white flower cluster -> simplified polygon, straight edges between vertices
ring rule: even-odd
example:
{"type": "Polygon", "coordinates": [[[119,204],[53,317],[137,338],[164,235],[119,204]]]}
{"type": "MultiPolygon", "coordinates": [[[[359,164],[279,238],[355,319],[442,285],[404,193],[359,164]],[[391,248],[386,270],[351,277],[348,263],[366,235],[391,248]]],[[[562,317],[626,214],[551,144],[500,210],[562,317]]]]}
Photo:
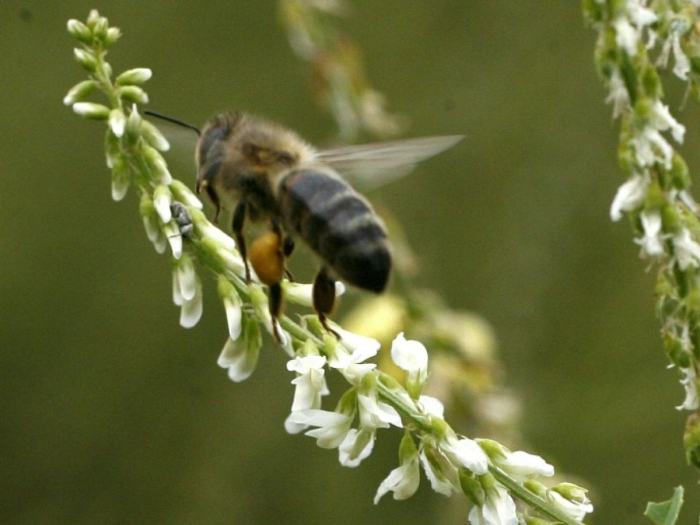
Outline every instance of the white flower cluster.
{"type": "MultiPolygon", "coordinates": [[[[400,333],[392,344],[391,353],[394,363],[406,372],[407,389],[393,389],[394,395],[413,411],[425,415],[439,431],[420,436],[417,446],[410,432],[406,431],[399,450],[399,464],[379,486],[375,498],[375,504],[390,491],[396,500],[408,499],[419,487],[421,464],[433,490],[448,496],[463,489],[461,479],[464,472],[485,487],[484,496],[472,510],[469,519],[471,524],[518,524],[515,503],[507,490],[493,480],[488,471],[491,464],[520,482],[539,476],[552,476],[555,470],[541,458],[524,452],[512,452],[495,442],[474,440],[456,435],[443,420],[444,407],[439,400],[420,394],[427,378],[428,353],[419,341],[406,340],[400,333]]],[[[288,362],[287,369],[297,374],[294,380],[295,392],[291,412],[284,424],[289,433],[303,432],[316,439],[320,448],[338,448],[340,465],[354,468],[371,454],[378,428],[403,427],[402,418],[392,406],[380,400],[379,377],[374,371],[375,365],[364,361],[376,355],[380,347],[379,341],[340,330],[341,338],[339,343],[329,336],[324,341],[324,356],[308,341],[296,357],[288,362]],[[326,366],[336,369],[353,385],[341,398],[334,412],[322,409],[322,398],[329,393],[325,378],[326,366]]],[[[565,498],[566,504],[549,499],[551,504],[562,508],[574,504],[565,498]]]]}
{"type": "MultiPolygon", "coordinates": [[[[630,151],[628,158],[633,176],[618,189],[610,210],[611,220],[618,221],[626,211],[638,214],[642,235],[634,240],[641,247],[641,255],[664,263],[681,271],[700,268],[700,246],[697,227],[698,205],[687,190],[687,184],[662,184],[661,177],[672,178],[680,162],[669,140],[664,134],[668,132],[676,143],[682,144],[686,128],[674,119],[667,106],[660,100],[661,89],[643,90],[641,79],[637,87],[625,84],[622,68],[626,67],[624,61],[613,66],[609,81],[610,93],[607,100],[612,103],[614,117],[624,116],[622,148],[630,151]],[[633,106],[635,97],[645,96],[644,103],[633,106]]],[[[658,45],[660,50],[654,66],[665,68],[672,53],[674,62],[673,73],[683,81],[688,81],[692,63],[683,48],[684,37],[691,31],[691,23],[684,13],[658,14],[648,7],[646,0],[626,0],[626,11],[612,23],[619,49],[631,58],[641,53],[652,51],[658,45]],[[663,16],[663,23],[657,24],[663,16]]],[[[676,342],[679,356],[672,357],[672,367],[677,367],[682,375],[681,383],[687,395],[679,409],[695,410],[699,407],[697,373],[691,340],[687,320],[675,318],[671,315],[663,319],[667,340],[676,342]]],[[[697,1],[692,8],[698,10],[697,1]]],[[[634,74],[627,71],[627,78],[634,74]]]]}

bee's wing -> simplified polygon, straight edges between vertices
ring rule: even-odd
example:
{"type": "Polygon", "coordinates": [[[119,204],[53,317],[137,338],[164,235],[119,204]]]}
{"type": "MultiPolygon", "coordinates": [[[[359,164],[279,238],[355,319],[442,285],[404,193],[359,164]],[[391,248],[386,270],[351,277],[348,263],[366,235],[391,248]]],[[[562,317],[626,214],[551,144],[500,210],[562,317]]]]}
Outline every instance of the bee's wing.
{"type": "Polygon", "coordinates": [[[329,165],[362,189],[369,190],[385,184],[412,171],[417,163],[450,148],[462,139],[462,135],[427,137],[343,147],[320,151],[317,155],[317,159],[329,165]]]}

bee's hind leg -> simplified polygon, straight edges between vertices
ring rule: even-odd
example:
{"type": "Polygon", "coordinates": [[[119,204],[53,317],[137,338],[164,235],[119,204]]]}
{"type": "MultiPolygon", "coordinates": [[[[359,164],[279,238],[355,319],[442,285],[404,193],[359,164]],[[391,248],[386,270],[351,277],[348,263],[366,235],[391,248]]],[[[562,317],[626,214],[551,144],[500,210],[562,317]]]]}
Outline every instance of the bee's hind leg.
{"type": "Polygon", "coordinates": [[[320,269],[315,278],[313,285],[313,290],[312,295],[314,308],[318,315],[319,320],[324,328],[338,339],[340,339],[340,335],[328,325],[327,317],[332,311],[335,304],[335,281],[330,277],[327,266],[323,265],[320,269]]]}
{"type": "MultiPolygon", "coordinates": [[[[292,254],[295,248],[295,244],[293,239],[289,236],[285,236],[283,240],[283,247],[282,249],[285,260],[289,258],[292,254]]],[[[294,278],[292,274],[286,266],[285,263],[285,274],[290,282],[294,282],[294,278]]]]}
{"type": "Polygon", "coordinates": [[[249,264],[247,256],[247,252],[245,238],[243,232],[247,210],[247,205],[245,200],[240,200],[237,205],[233,213],[232,224],[232,229],[239,251],[244,262],[246,283],[250,283],[251,279],[249,264]]]}

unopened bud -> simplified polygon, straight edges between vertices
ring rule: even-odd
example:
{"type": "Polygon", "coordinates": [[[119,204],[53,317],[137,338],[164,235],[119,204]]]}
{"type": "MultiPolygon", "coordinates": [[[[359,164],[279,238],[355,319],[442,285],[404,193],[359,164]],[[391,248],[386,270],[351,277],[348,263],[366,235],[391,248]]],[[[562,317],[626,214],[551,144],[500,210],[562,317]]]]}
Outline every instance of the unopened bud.
{"type": "Polygon", "coordinates": [[[100,120],[106,120],[109,116],[110,112],[109,108],[103,105],[94,103],[84,102],[79,102],[72,105],[75,113],[85,118],[100,120]]]}
{"type": "Polygon", "coordinates": [[[115,81],[116,85],[122,86],[133,85],[140,85],[149,80],[153,74],[150,68],[134,68],[126,71],[120,74],[115,81]]]}
{"type": "Polygon", "coordinates": [[[68,32],[82,42],[86,44],[91,44],[93,37],[91,30],[87,26],[81,22],[75,19],[70,19],[67,24],[67,28],[68,32]]]}
{"type": "Polygon", "coordinates": [[[74,58],[82,67],[91,72],[95,71],[97,66],[96,61],[93,55],[89,52],[79,48],[74,48],[74,58]]]}
{"type": "Polygon", "coordinates": [[[92,80],[86,80],[77,84],[70,89],[64,98],[63,101],[66,106],[69,106],[84,99],[88,95],[94,90],[97,86],[96,82],[92,80]]]}

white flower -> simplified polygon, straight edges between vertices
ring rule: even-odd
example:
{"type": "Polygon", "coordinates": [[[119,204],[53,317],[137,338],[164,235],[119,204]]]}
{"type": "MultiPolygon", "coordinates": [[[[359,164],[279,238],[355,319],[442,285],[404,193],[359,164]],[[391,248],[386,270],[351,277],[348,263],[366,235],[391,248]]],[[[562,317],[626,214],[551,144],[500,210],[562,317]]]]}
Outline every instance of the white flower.
{"type": "Polygon", "coordinates": [[[689,266],[698,267],[700,260],[700,245],[692,239],[690,232],[686,227],[681,232],[673,237],[674,251],[676,259],[681,270],[686,270],[689,266]]]}
{"type": "Polygon", "coordinates": [[[673,137],[678,143],[682,143],[684,139],[685,128],[682,124],[678,123],[674,117],[670,113],[669,107],[661,102],[660,100],[657,100],[652,107],[652,121],[658,131],[665,131],[670,129],[673,137]]]}
{"type": "Polygon", "coordinates": [[[108,123],[113,132],[115,136],[121,138],[124,134],[125,129],[126,125],[126,117],[123,112],[119,109],[112,109],[109,114],[108,123]]]}
{"type": "Polygon", "coordinates": [[[339,446],[339,462],[344,466],[353,468],[359,465],[363,459],[367,458],[371,453],[373,449],[375,437],[375,430],[365,429],[366,428],[355,429],[351,428],[343,441],[339,446]]]}
{"type": "Polygon", "coordinates": [[[341,337],[340,344],[336,345],[332,356],[330,356],[329,363],[331,367],[339,370],[349,382],[355,385],[359,384],[367,373],[376,368],[376,364],[372,363],[363,363],[365,360],[376,356],[381,344],[374,339],[349,332],[338,327],[334,327],[341,337]]]}
{"type": "Polygon", "coordinates": [[[556,489],[547,491],[547,499],[554,505],[572,519],[578,521],[583,521],[586,514],[593,512],[593,506],[587,496],[585,490],[572,484],[562,483],[556,487],[559,487],[570,496],[568,498],[559,493],[556,489]]]}
{"type": "Polygon", "coordinates": [[[630,18],[640,32],[645,27],[655,22],[658,18],[654,11],[644,6],[644,3],[637,0],[627,0],[627,8],[630,18]]]}
{"type": "Polygon", "coordinates": [[[672,38],[672,43],[675,62],[673,73],[682,80],[687,80],[691,68],[689,59],[680,46],[680,35],[674,31],[672,38]]]}
{"type": "Polygon", "coordinates": [[[391,471],[385,480],[383,480],[378,489],[374,499],[376,505],[379,501],[387,492],[392,491],[394,500],[402,500],[410,498],[416,491],[419,486],[420,479],[419,458],[417,454],[402,465],[391,471]]]}
{"type": "Polygon", "coordinates": [[[154,191],[153,204],[159,217],[164,224],[166,224],[170,222],[172,218],[171,203],[172,205],[172,194],[166,185],[158,185],[154,191]]]}
{"type": "Polygon", "coordinates": [[[455,488],[459,487],[459,476],[457,468],[438,450],[433,447],[422,443],[419,456],[426,475],[434,491],[449,497],[455,488]]]}
{"type": "Polygon", "coordinates": [[[661,233],[662,219],[660,212],[657,210],[646,211],[641,214],[641,220],[644,231],[643,237],[634,241],[641,246],[644,253],[651,257],[658,257],[665,254],[664,248],[662,243],[663,237],[661,233]]]}
{"type": "Polygon", "coordinates": [[[646,197],[649,185],[647,178],[641,175],[635,175],[623,184],[619,188],[611,206],[610,214],[612,221],[618,221],[622,216],[622,211],[631,211],[642,205],[646,197]]]}
{"type": "Polygon", "coordinates": [[[360,424],[363,429],[373,430],[379,428],[388,428],[392,425],[402,428],[403,427],[400,415],[394,408],[387,404],[378,400],[377,391],[375,387],[366,392],[362,392],[358,393],[358,403],[360,411],[360,424]]]}
{"type": "Polygon", "coordinates": [[[653,165],[657,162],[663,164],[666,169],[670,169],[672,165],[673,148],[657,129],[647,126],[642,131],[642,132],[630,140],[631,145],[635,148],[635,154],[637,162],[644,167],[653,165]]]}
{"type": "Polygon", "coordinates": [[[482,506],[474,506],[470,512],[469,517],[470,524],[475,525],[517,525],[519,522],[516,513],[516,505],[506,489],[498,485],[486,489],[486,498],[482,506]]]}
{"type": "Polygon", "coordinates": [[[163,225],[163,233],[170,246],[173,257],[176,260],[181,258],[183,251],[182,233],[176,222],[170,222],[163,225]]]}
{"type": "Polygon", "coordinates": [[[226,314],[229,333],[230,338],[235,341],[240,336],[242,323],[242,305],[240,297],[236,294],[231,294],[231,295],[223,298],[224,305],[226,314]]]}
{"type": "Polygon", "coordinates": [[[609,81],[609,94],[606,99],[606,103],[612,103],[613,109],[613,118],[616,118],[623,113],[623,111],[630,107],[630,104],[628,92],[618,68],[615,68],[613,71],[609,81]]]}
{"type": "Polygon", "coordinates": [[[256,367],[259,354],[260,345],[245,339],[234,341],[229,337],[218,359],[217,364],[222,368],[228,369],[228,374],[230,379],[235,382],[240,382],[245,380],[252,374],[256,367]]]}
{"type": "MultiPolygon", "coordinates": [[[[287,369],[297,373],[297,377],[291,383],[296,386],[291,412],[293,413],[298,411],[310,409],[320,409],[322,396],[329,394],[325,378],[325,371],[326,357],[317,355],[309,355],[302,357],[298,357],[287,362],[287,369]]],[[[302,425],[294,423],[288,417],[285,423],[285,428],[288,433],[297,433],[307,429],[309,425],[302,425]]]]}
{"type": "Polygon", "coordinates": [[[202,289],[198,277],[196,281],[195,295],[190,299],[184,299],[181,306],[180,325],[184,328],[190,328],[195,326],[201,318],[203,312],[202,289]]]}
{"type": "Polygon", "coordinates": [[[394,340],[392,344],[391,353],[392,359],[395,364],[407,372],[407,382],[409,386],[409,392],[411,392],[411,386],[416,385],[420,390],[427,379],[428,355],[426,348],[422,343],[412,340],[406,340],[402,332],[394,340]]]}
{"type": "Polygon", "coordinates": [[[679,368],[684,377],[680,381],[686,392],[686,396],[682,404],[676,407],[679,410],[697,410],[699,406],[697,373],[695,368],[691,363],[691,366],[687,368],[679,368]]]}
{"type": "Polygon", "coordinates": [[[288,417],[286,423],[308,427],[311,426],[318,428],[306,432],[305,435],[316,438],[318,447],[329,449],[338,447],[345,439],[351,427],[354,415],[345,413],[314,409],[308,409],[294,412],[288,417]]]}
{"type": "Polygon", "coordinates": [[[455,465],[463,466],[478,475],[487,473],[488,468],[488,458],[486,454],[478,444],[474,440],[467,438],[458,439],[453,433],[449,433],[443,441],[439,445],[440,448],[455,465]]]}
{"type": "Polygon", "coordinates": [[[418,400],[419,404],[422,408],[425,413],[435,416],[441,419],[444,419],[444,412],[445,408],[443,403],[438,399],[434,397],[425,395],[421,395],[418,400]]]}
{"type": "Polygon", "coordinates": [[[616,33],[616,43],[625,50],[630,57],[634,57],[637,52],[638,32],[625,17],[620,17],[613,23],[616,33]]]}
{"type": "Polygon", "coordinates": [[[493,461],[503,470],[519,481],[524,481],[539,476],[550,477],[554,475],[554,467],[546,462],[543,458],[523,451],[517,451],[515,452],[508,452],[504,458],[497,458],[493,461]]]}
{"type": "Polygon", "coordinates": [[[189,256],[185,255],[174,265],[173,272],[173,303],[181,307],[184,301],[192,300],[196,294],[197,284],[197,274],[193,263],[189,256]]]}

